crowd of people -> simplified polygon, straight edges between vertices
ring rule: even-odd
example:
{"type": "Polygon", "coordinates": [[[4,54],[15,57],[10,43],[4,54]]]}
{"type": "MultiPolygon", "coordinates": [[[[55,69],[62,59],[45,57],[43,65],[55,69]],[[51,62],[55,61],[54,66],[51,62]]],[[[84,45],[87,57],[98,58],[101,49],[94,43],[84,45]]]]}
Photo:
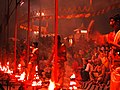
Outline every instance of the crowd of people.
{"type": "MultiPolygon", "coordinates": [[[[109,33],[111,34],[108,34],[106,38],[107,38],[107,42],[106,42],[102,45],[95,45],[95,43],[90,44],[95,46],[91,47],[89,43],[85,45],[88,45],[87,48],[82,48],[82,50],[80,50],[75,53],[74,54],[75,57],[74,58],[76,61],[74,61],[73,66],[73,68],[74,72],[79,73],[80,73],[81,79],[79,80],[84,81],[91,81],[95,84],[100,85],[98,84],[106,85],[109,81],[110,83],[111,77],[111,73],[115,71],[117,67],[117,75],[119,72],[118,68],[120,65],[120,48],[119,44],[120,38],[118,37],[120,37],[119,33],[120,29],[120,15],[118,14],[110,18],[110,25],[112,26],[113,30],[113,31],[109,33]],[[77,65],[79,64],[80,64],[80,62],[84,63],[82,65],[77,65]],[[76,62],[77,60],[77,62],[78,64],[76,64],[75,65],[76,62]],[[76,65],[78,66],[76,68],[76,65]]],[[[119,81],[118,79],[117,81],[119,81]]]]}
{"type": "MultiPolygon", "coordinates": [[[[57,45],[58,50],[57,55],[58,53],[58,69],[59,73],[57,74],[58,76],[58,83],[60,79],[62,82],[60,82],[62,86],[63,81],[64,81],[63,78],[65,74],[65,68],[64,62],[68,62],[76,76],[77,80],[80,81],[84,82],[87,81],[93,81],[93,83],[98,84],[106,84],[110,81],[110,77],[111,73],[115,68],[120,66],[119,56],[120,54],[119,50],[120,50],[119,42],[120,40],[120,31],[119,33],[120,27],[120,15],[115,15],[115,16],[110,18],[110,24],[113,28],[113,32],[109,33],[107,38],[107,42],[102,45],[99,45],[94,42],[96,41],[90,40],[92,39],[87,40],[83,37],[79,37],[78,41],[76,42],[75,42],[73,37],[73,45],[69,44],[69,40],[68,40],[65,42],[61,42],[61,40],[64,41],[59,35],[58,40],[58,47],[57,45]],[[65,43],[65,47],[64,45],[65,43]]],[[[41,77],[46,78],[44,77],[51,78],[52,72],[52,62],[54,62],[55,49],[51,47],[54,47],[54,37],[42,37],[38,40],[41,42],[32,42],[30,48],[30,59],[28,62],[26,59],[27,52],[26,49],[27,48],[26,43],[20,43],[17,48],[17,64],[19,64],[19,62],[30,77],[28,79],[33,78],[35,71],[35,66],[38,65],[38,72],[40,76],[41,77]]]]}

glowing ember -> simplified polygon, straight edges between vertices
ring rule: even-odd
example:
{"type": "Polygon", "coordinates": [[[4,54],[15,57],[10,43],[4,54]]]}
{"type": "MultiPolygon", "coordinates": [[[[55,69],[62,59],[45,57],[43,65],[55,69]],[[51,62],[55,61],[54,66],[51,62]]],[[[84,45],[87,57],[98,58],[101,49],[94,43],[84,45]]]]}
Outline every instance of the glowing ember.
{"type": "Polygon", "coordinates": [[[53,83],[50,79],[50,83],[48,89],[49,90],[54,90],[55,86],[54,81],[53,83]]]}

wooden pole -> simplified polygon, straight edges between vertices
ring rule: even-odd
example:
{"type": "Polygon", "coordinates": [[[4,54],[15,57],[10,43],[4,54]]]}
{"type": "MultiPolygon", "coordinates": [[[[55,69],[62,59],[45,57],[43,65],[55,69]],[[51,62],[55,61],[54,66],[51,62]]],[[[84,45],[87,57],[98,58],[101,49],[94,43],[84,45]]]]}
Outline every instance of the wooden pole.
{"type": "Polygon", "coordinates": [[[58,72],[57,74],[58,68],[57,64],[58,60],[58,54],[57,56],[58,48],[57,50],[58,46],[58,42],[57,44],[58,40],[57,38],[58,34],[58,0],[55,0],[55,52],[54,65],[54,82],[57,83],[58,79],[58,74],[57,76],[58,72]]]}
{"type": "Polygon", "coordinates": [[[29,59],[30,46],[30,0],[28,0],[28,25],[27,38],[27,59],[26,64],[27,66],[29,61],[30,57],[29,59]]]}
{"type": "Polygon", "coordinates": [[[18,21],[17,23],[18,13],[17,3],[18,5],[17,1],[18,0],[16,0],[16,4],[15,15],[15,25],[14,38],[15,39],[14,44],[14,73],[16,73],[17,66],[16,65],[16,53],[17,47],[16,49],[17,45],[17,27],[18,21]]]}
{"type": "Polygon", "coordinates": [[[38,47],[39,53],[39,58],[40,56],[40,44],[41,32],[41,19],[42,21],[41,16],[41,0],[38,1],[40,1],[40,5],[39,16],[39,33],[38,44],[39,42],[38,46],[39,48],[38,47]]]}
{"type": "Polygon", "coordinates": [[[5,63],[8,61],[9,56],[8,52],[9,54],[9,9],[10,11],[9,6],[9,0],[6,1],[8,1],[7,5],[8,3],[7,12],[7,28],[6,35],[7,33],[6,40],[6,55],[5,58],[6,56],[5,63]]]}
{"type": "Polygon", "coordinates": [[[93,0],[90,0],[90,6],[92,6],[93,0]]]}

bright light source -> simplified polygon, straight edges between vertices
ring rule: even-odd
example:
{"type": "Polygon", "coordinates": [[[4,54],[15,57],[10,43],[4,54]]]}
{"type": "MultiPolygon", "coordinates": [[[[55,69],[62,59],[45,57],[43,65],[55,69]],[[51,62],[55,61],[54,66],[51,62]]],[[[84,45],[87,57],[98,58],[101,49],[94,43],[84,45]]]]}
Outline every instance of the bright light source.
{"type": "Polygon", "coordinates": [[[34,34],[39,34],[39,31],[34,31],[34,34]]]}
{"type": "Polygon", "coordinates": [[[37,11],[36,16],[40,16],[40,13],[38,12],[37,11]]]}
{"type": "Polygon", "coordinates": [[[46,15],[42,12],[41,15],[42,16],[46,15]]]}
{"type": "Polygon", "coordinates": [[[72,38],[71,40],[70,38],[69,41],[70,46],[72,46],[73,42],[72,38]]]}
{"type": "Polygon", "coordinates": [[[87,30],[81,30],[81,33],[87,33],[87,30]]]}
{"type": "Polygon", "coordinates": [[[75,78],[75,74],[72,74],[71,78],[70,76],[71,79],[75,78]]]}
{"type": "Polygon", "coordinates": [[[50,83],[48,87],[48,90],[54,90],[55,88],[55,83],[50,80],[50,83]]]}
{"type": "Polygon", "coordinates": [[[22,6],[24,4],[24,0],[21,0],[20,2],[20,6],[22,6]]]}
{"type": "Polygon", "coordinates": [[[39,32],[40,31],[35,32],[38,34],[39,32]]]}
{"type": "MultiPolygon", "coordinates": [[[[37,11],[36,16],[40,16],[40,12],[38,12],[37,11]]],[[[42,16],[46,15],[42,12],[41,15],[42,16]]]]}

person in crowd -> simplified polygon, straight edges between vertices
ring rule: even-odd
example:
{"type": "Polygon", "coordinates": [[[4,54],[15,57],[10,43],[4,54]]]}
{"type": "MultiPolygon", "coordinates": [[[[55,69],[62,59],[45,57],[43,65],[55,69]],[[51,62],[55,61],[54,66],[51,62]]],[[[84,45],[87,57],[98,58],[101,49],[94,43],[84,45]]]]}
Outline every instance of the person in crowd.
{"type": "Polygon", "coordinates": [[[82,78],[82,81],[86,81],[90,80],[89,72],[91,68],[90,69],[90,64],[89,64],[87,59],[83,58],[83,67],[81,69],[80,74],[82,78]]]}
{"type": "MultiPolygon", "coordinates": [[[[113,41],[109,41],[108,39],[108,42],[111,46],[109,54],[109,58],[111,61],[112,62],[110,68],[111,66],[111,72],[110,70],[111,78],[110,76],[111,82],[110,80],[111,85],[110,86],[110,90],[115,90],[119,89],[119,85],[120,85],[119,81],[120,81],[118,78],[119,78],[119,74],[116,70],[120,67],[120,15],[118,14],[112,17],[110,17],[110,24],[113,29],[113,36],[114,36],[112,40],[113,41]],[[117,80],[116,78],[117,75],[117,80]]],[[[105,81],[107,81],[106,79],[105,81]]]]}
{"type": "Polygon", "coordinates": [[[75,53],[74,56],[72,64],[73,73],[75,74],[76,78],[76,79],[80,81],[81,79],[80,72],[79,74],[80,70],[78,69],[82,67],[81,63],[82,65],[82,61],[79,54],[77,53],[75,53]]]}
{"type": "Polygon", "coordinates": [[[78,62],[78,56],[76,52],[74,55],[72,66],[72,68],[74,73],[77,73],[79,65],[78,62]]]}
{"type": "MultiPolygon", "coordinates": [[[[57,37],[58,44],[57,42],[58,47],[57,45],[57,49],[58,63],[57,61],[58,67],[58,71],[57,76],[58,74],[58,81],[57,81],[60,86],[58,87],[63,87],[64,78],[65,74],[65,62],[67,61],[66,52],[66,45],[65,44],[61,42],[61,38],[59,34],[57,37]]],[[[53,49],[52,54],[48,62],[49,65],[52,60],[54,62],[55,48],[55,46],[53,46],[53,49]]],[[[52,74],[53,75],[53,71],[52,74]]],[[[54,67],[53,66],[53,68],[54,68],[54,67]]],[[[52,77],[53,77],[54,76],[52,76],[52,77]]]]}
{"type": "Polygon", "coordinates": [[[3,87],[3,86],[0,82],[0,90],[5,90],[3,87]]]}
{"type": "Polygon", "coordinates": [[[30,46],[31,53],[30,54],[30,58],[32,59],[36,59],[37,58],[38,50],[38,42],[34,42],[33,41],[32,46],[30,46]]]}
{"type": "Polygon", "coordinates": [[[102,65],[103,63],[108,70],[109,68],[109,62],[106,52],[103,50],[104,51],[100,50],[99,58],[101,59],[102,63],[102,65]]]}
{"type": "Polygon", "coordinates": [[[35,66],[37,65],[38,61],[38,54],[39,56],[38,47],[38,43],[37,42],[33,42],[31,48],[30,46],[31,50],[30,57],[30,61],[28,61],[27,71],[29,79],[33,79],[35,72],[35,66]]]}
{"type": "Polygon", "coordinates": [[[43,77],[44,70],[46,66],[46,61],[48,60],[45,60],[45,56],[43,55],[41,59],[40,61],[39,59],[39,67],[38,68],[40,77],[43,77]]]}
{"type": "Polygon", "coordinates": [[[119,14],[115,15],[116,16],[110,17],[110,25],[113,28],[113,34],[114,34],[113,36],[115,37],[113,37],[112,36],[107,39],[111,39],[112,37],[113,39],[111,41],[110,40],[108,40],[108,42],[109,44],[112,45],[112,49],[111,50],[110,53],[113,53],[109,55],[112,55],[113,60],[115,61],[115,63],[113,63],[115,67],[120,66],[120,63],[118,63],[119,62],[119,52],[120,52],[120,15],[119,14]],[[116,63],[117,62],[117,63],[116,63]]]}
{"type": "Polygon", "coordinates": [[[103,83],[105,77],[105,73],[106,69],[104,65],[103,63],[102,65],[102,61],[98,58],[99,59],[95,59],[97,60],[96,63],[97,64],[91,73],[93,80],[98,84],[103,83]]]}

